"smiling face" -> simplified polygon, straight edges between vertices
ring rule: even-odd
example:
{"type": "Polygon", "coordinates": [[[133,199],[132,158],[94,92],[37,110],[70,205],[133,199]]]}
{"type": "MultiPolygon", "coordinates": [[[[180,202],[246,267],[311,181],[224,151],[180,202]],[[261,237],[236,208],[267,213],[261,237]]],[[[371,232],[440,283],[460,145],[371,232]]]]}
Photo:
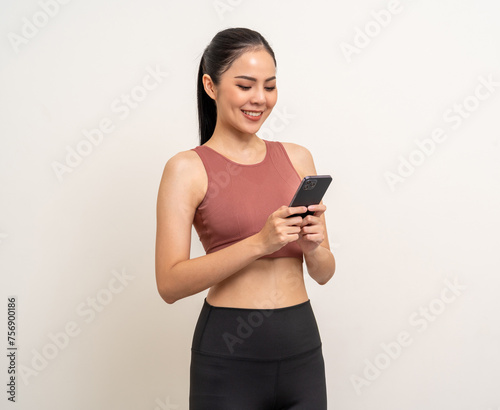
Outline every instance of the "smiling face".
{"type": "Polygon", "coordinates": [[[276,70],[272,56],[262,48],[245,52],[236,59],[228,70],[222,74],[218,85],[214,85],[209,75],[204,75],[203,79],[206,92],[215,100],[217,107],[217,124],[214,134],[218,132],[231,132],[237,134],[255,134],[270,114],[277,101],[276,70]]]}

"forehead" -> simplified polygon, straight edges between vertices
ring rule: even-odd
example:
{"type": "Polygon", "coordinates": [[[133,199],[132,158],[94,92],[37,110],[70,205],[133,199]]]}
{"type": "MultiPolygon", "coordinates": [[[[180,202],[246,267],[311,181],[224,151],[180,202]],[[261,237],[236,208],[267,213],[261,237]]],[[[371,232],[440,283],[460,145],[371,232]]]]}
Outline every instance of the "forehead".
{"type": "Polygon", "coordinates": [[[241,56],[236,59],[226,73],[230,75],[247,74],[251,73],[255,75],[270,76],[276,74],[276,68],[272,57],[265,49],[258,49],[256,50],[251,50],[244,52],[241,56]]]}

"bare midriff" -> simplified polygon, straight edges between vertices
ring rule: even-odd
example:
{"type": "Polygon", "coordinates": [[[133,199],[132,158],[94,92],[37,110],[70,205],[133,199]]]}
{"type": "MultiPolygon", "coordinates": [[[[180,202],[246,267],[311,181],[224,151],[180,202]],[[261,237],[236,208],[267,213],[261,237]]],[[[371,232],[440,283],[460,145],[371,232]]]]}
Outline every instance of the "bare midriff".
{"type": "Polygon", "coordinates": [[[309,299],[306,291],[303,274],[303,263],[299,258],[285,257],[279,258],[264,258],[255,260],[244,268],[209,289],[206,302],[214,306],[262,309],[274,309],[296,305],[304,302],[309,299]]]}

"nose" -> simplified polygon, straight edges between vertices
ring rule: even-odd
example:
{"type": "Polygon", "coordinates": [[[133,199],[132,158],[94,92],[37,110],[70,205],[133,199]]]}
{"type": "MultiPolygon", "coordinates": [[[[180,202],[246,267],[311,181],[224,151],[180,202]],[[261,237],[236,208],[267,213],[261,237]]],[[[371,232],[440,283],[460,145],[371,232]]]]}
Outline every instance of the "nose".
{"type": "Polygon", "coordinates": [[[251,98],[251,102],[257,105],[260,105],[265,104],[266,100],[265,91],[263,88],[259,87],[254,87],[254,91],[252,94],[251,98]]]}

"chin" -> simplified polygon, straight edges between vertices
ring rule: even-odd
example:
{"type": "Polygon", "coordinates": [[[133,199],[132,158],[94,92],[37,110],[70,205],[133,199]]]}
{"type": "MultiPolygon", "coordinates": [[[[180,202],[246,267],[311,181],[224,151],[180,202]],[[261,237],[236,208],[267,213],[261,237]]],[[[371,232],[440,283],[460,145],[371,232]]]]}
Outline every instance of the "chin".
{"type": "Polygon", "coordinates": [[[241,130],[244,132],[248,134],[255,134],[262,128],[262,124],[260,124],[260,125],[252,127],[247,127],[241,130]]]}
{"type": "Polygon", "coordinates": [[[267,119],[267,117],[264,118],[260,120],[262,121],[257,122],[254,124],[244,124],[246,125],[243,129],[248,132],[252,134],[253,134],[259,131],[264,125],[267,119]]]}

